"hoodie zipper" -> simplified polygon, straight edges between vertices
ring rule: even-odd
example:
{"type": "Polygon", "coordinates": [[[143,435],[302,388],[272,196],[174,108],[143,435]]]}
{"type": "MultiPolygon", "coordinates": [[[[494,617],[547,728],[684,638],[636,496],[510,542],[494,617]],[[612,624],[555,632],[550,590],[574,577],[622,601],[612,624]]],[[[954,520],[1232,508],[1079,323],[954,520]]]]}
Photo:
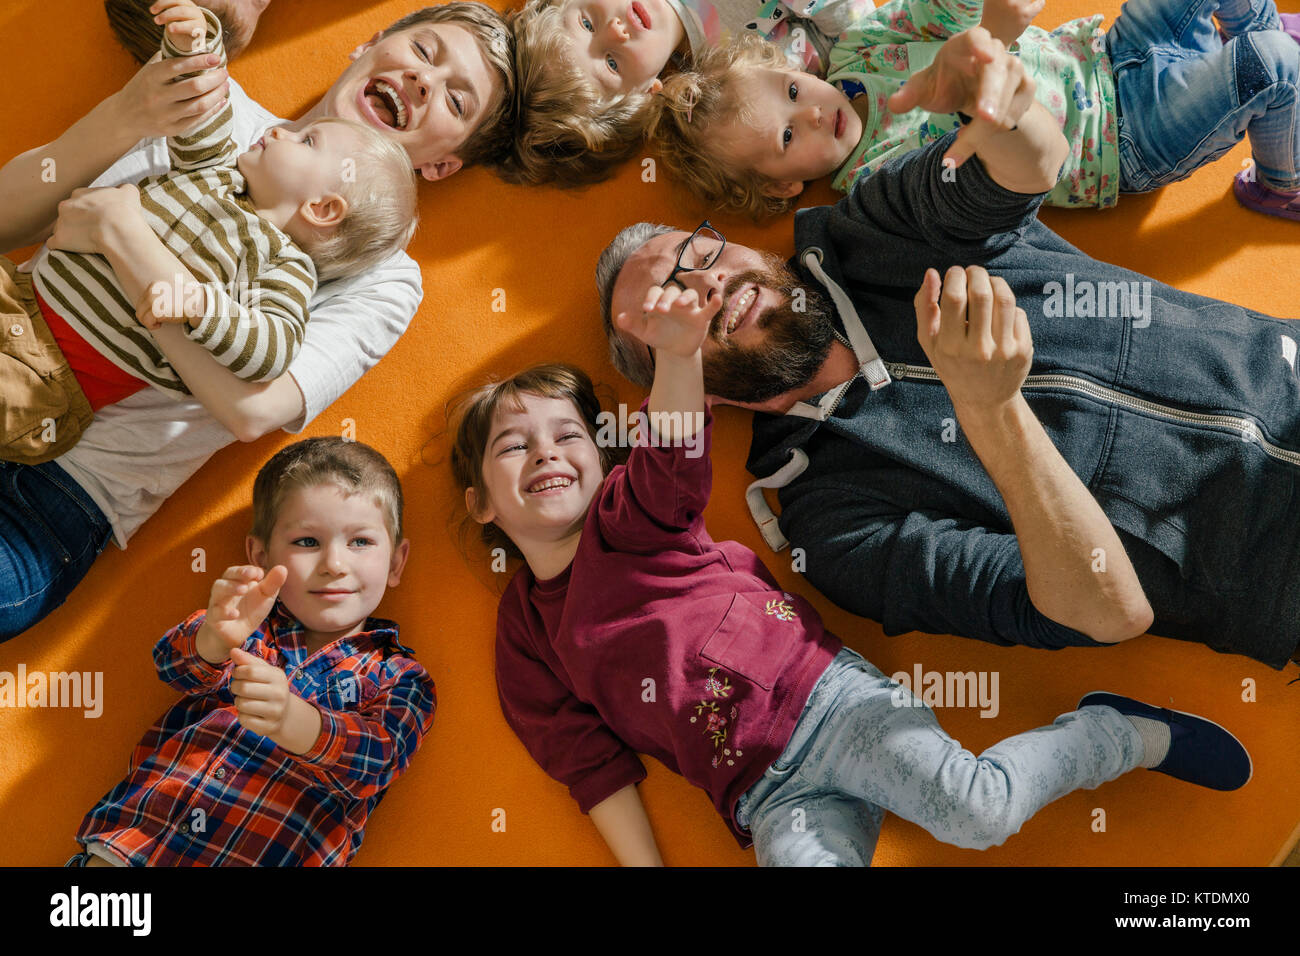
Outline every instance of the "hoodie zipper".
{"type": "MultiPolygon", "coordinates": [[[[1267,455],[1300,468],[1300,453],[1279,447],[1266,440],[1257,425],[1249,419],[1230,415],[1216,415],[1185,411],[1138,398],[1074,376],[1051,373],[1028,376],[1021,388],[1058,388],[1076,392],[1133,410],[1144,412],[1187,424],[1226,428],[1241,434],[1244,440],[1256,442],[1267,455]]],[[[884,363],[891,376],[898,379],[912,379],[941,383],[941,379],[931,367],[897,363],[884,363]]]]}

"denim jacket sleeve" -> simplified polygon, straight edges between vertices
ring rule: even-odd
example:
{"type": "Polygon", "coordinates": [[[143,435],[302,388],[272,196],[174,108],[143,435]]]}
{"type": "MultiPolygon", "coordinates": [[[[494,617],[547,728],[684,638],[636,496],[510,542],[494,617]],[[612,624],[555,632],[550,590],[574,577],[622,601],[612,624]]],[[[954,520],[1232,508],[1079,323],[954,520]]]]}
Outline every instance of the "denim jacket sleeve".
{"type": "Polygon", "coordinates": [[[887,636],[913,631],[964,636],[1006,646],[1021,645],[1050,649],[1068,646],[1096,646],[1093,640],[1042,615],[1030,600],[1021,556],[1015,535],[990,529],[969,520],[921,510],[906,512],[874,497],[859,484],[814,479],[793,484],[787,491],[780,524],[792,543],[806,550],[807,579],[840,606],[880,622],[887,636]]]}

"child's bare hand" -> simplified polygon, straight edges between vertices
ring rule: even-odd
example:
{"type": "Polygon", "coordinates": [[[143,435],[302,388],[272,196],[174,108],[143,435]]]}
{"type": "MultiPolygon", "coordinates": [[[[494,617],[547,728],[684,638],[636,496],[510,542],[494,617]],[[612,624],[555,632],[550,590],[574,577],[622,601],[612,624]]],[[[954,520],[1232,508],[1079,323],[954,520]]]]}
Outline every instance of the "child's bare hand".
{"type": "Polygon", "coordinates": [[[1026,73],[1020,58],[1009,54],[1003,44],[982,27],[974,27],[947,40],[930,66],[914,74],[886,103],[894,113],[903,113],[918,107],[930,112],[943,113],[964,112],[972,118],[972,122],[961,130],[944,158],[958,167],[992,136],[1015,128],[1024,114],[1034,103],[1035,83],[1026,73]]]}
{"type": "Polygon", "coordinates": [[[246,729],[266,737],[274,737],[283,731],[293,695],[285,671],[244,650],[235,647],[229,654],[235,666],[231,674],[230,688],[239,721],[246,729]]]}
{"type": "Polygon", "coordinates": [[[154,22],[163,26],[166,34],[177,49],[193,54],[207,51],[206,33],[207,23],[202,9],[191,0],[158,0],[148,9],[154,16],[154,22]]]}
{"type": "Polygon", "coordinates": [[[141,326],[151,331],[155,330],[164,324],[187,324],[197,326],[197,320],[202,320],[205,316],[208,299],[204,286],[188,274],[178,276],[171,284],[160,280],[148,286],[136,304],[135,315],[141,326]]]}
{"type": "Polygon", "coordinates": [[[644,343],[654,352],[662,352],[688,358],[698,352],[708,335],[711,324],[720,311],[723,301],[721,296],[712,297],[710,301],[701,302],[695,290],[674,286],[667,287],[653,286],[648,290],[639,315],[620,313],[615,319],[615,326],[644,343]]]}
{"type": "Polygon", "coordinates": [[[1046,0],[985,0],[980,25],[989,31],[992,36],[1008,46],[1017,41],[1020,36],[1042,10],[1046,0]]]}
{"type": "Polygon", "coordinates": [[[279,564],[268,571],[252,565],[230,567],[213,585],[206,617],[205,624],[227,649],[239,648],[267,617],[282,586],[287,578],[287,569],[279,564]]]}

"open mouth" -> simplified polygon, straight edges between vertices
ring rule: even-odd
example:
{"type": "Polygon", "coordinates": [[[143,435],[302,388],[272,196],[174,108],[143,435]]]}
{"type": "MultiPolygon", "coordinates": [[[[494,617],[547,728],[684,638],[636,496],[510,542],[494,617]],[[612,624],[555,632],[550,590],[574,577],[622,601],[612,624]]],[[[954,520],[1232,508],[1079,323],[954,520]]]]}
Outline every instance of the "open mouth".
{"type": "Polygon", "coordinates": [[[843,110],[837,110],[835,118],[834,133],[835,138],[841,138],[847,123],[846,117],[844,115],[843,110]]]}
{"type": "Polygon", "coordinates": [[[567,488],[573,484],[573,479],[562,476],[551,476],[535,482],[526,488],[529,494],[536,494],[548,491],[567,488]]]}
{"type": "Polygon", "coordinates": [[[649,30],[651,27],[651,20],[645,8],[639,3],[635,2],[631,4],[629,11],[629,18],[639,26],[643,30],[649,30]]]}
{"type": "Polygon", "coordinates": [[[725,313],[723,319],[725,334],[730,335],[742,324],[757,301],[758,291],[757,287],[751,287],[742,294],[733,299],[732,305],[725,313]]]}
{"type": "Polygon", "coordinates": [[[405,103],[398,91],[385,80],[377,78],[366,86],[363,93],[365,101],[371,111],[384,125],[397,130],[405,130],[409,122],[409,112],[405,103]]]}

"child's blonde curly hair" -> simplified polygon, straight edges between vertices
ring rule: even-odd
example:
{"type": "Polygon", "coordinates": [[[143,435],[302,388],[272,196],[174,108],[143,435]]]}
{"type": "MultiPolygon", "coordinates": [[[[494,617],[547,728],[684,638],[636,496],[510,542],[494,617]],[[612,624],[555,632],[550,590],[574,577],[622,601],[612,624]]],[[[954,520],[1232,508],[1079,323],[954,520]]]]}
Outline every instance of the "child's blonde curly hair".
{"type": "Polygon", "coordinates": [[[775,181],[750,170],[737,170],[719,155],[717,128],[736,119],[749,126],[754,120],[743,91],[751,83],[754,69],[789,69],[788,61],[778,48],[755,34],[746,34],[723,46],[709,49],[694,59],[693,66],[666,79],[662,91],[652,99],[646,124],[647,137],[670,175],[711,208],[745,214],[757,221],[790,210],[798,197],[769,196],[764,189],[775,181]]]}
{"type": "Polygon", "coordinates": [[[567,189],[606,180],[618,165],[632,157],[642,147],[650,93],[633,92],[609,97],[570,57],[570,43],[562,20],[571,0],[530,0],[522,8],[505,14],[515,40],[517,82],[515,132],[512,154],[496,168],[505,181],[530,185],[553,184],[567,189]]]}

